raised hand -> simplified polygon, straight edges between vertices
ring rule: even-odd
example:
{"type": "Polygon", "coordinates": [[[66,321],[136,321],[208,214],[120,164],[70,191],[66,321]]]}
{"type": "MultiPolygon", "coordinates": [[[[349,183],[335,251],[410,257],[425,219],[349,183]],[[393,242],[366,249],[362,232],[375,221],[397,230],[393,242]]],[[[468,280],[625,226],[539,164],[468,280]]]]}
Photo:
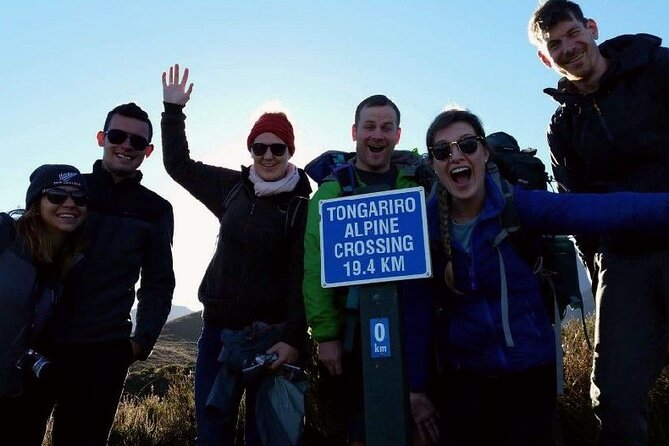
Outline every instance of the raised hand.
{"type": "Polygon", "coordinates": [[[184,68],[183,77],[180,82],[179,64],[169,67],[169,76],[167,72],[162,72],[163,97],[163,101],[169,103],[184,105],[189,101],[193,88],[193,83],[190,84],[186,91],[186,87],[189,75],[189,68],[184,68]]]}

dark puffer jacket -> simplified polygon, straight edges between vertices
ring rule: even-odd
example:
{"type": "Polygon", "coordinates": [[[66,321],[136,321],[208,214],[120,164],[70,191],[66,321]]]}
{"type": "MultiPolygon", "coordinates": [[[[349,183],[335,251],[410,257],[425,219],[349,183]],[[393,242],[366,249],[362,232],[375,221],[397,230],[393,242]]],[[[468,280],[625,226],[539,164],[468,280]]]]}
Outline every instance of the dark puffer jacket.
{"type": "Polygon", "coordinates": [[[23,374],[17,367],[17,363],[29,347],[43,353],[44,340],[51,337],[48,326],[58,306],[64,285],[75,269],[81,265],[81,254],[77,255],[63,278],[55,264],[41,264],[33,261],[24,242],[17,239],[14,220],[7,214],[0,212],[0,334],[0,398],[21,393],[23,374]]]}
{"type": "Polygon", "coordinates": [[[36,269],[30,260],[15,252],[13,248],[15,239],[14,222],[10,216],[4,213],[0,213],[0,330],[3,334],[0,338],[0,397],[10,396],[19,393],[21,389],[21,373],[16,367],[16,362],[28,346],[30,321],[32,316],[31,299],[35,287],[36,275],[36,269]]]}
{"type": "MultiPolygon", "coordinates": [[[[646,34],[620,36],[600,44],[601,54],[608,59],[609,67],[601,79],[599,90],[590,94],[580,94],[566,78],[561,79],[557,89],[551,88],[543,90],[561,104],[553,116],[548,135],[552,157],[554,173],[562,191],[583,192],[605,192],[626,191],[669,192],[669,67],[669,49],[660,46],[662,39],[646,34]]],[[[669,234],[654,234],[619,236],[604,241],[624,250],[669,247],[669,234]]]]}
{"type": "Polygon", "coordinates": [[[303,239],[307,201],[311,188],[306,174],[300,169],[300,181],[293,191],[270,196],[256,197],[248,177],[250,171],[243,166],[241,172],[194,161],[190,157],[185,132],[184,116],[181,105],[166,104],[162,119],[163,159],[168,174],[208,208],[220,220],[217,248],[200,286],[198,296],[204,307],[203,317],[206,322],[227,329],[241,329],[255,321],[284,325],[284,331],[281,340],[299,349],[303,346],[306,330],[302,290],[303,262],[303,239]],[[241,182],[241,187],[224,210],[224,204],[229,192],[241,182]]]}

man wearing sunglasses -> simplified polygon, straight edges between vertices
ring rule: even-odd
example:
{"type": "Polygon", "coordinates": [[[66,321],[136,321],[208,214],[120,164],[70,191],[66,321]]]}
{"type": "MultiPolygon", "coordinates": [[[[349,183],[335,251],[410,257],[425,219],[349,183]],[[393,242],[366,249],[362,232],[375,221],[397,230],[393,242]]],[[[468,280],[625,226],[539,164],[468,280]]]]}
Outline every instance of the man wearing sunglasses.
{"type": "MultiPolygon", "coordinates": [[[[364,444],[365,436],[363,411],[362,356],[360,342],[358,308],[354,304],[346,305],[349,287],[321,288],[321,262],[319,224],[319,201],[343,196],[342,187],[338,181],[325,181],[310,200],[305,237],[305,266],[303,287],[307,319],[314,339],[318,344],[318,358],[332,376],[330,380],[334,386],[343,386],[336,397],[343,398],[349,416],[348,425],[348,444],[364,444]],[[345,329],[345,313],[349,316],[351,330],[345,329]],[[345,333],[356,332],[350,339],[345,333]]],[[[356,145],[356,156],[354,162],[357,192],[397,189],[416,186],[416,182],[391,163],[392,154],[401,136],[399,108],[385,95],[374,95],[364,100],[357,106],[351,132],[356,145]]]]}
{"type": "MultiPolygon", "coordinates": [[[[54,420],[52,437],[54,445],[106,445],[128,369],[133,361],[147,358],[169,314],[175,281],[172,265],[171,245],[173,232],[173,215],[170,203],[140,184],[143,175],[138,169],[152,151],[152,126],[147,114],[133,102],[116,107],[109,112],[103,129],[97,133],[97,143],[103,149],[102,159],[95,162],[92,173],[85,175],[89,191],[87,230],[88,249],[81,267],[61,298],[62,309],[53,322],[53,359],[58,365],[59,372],[47,390],[53,394],[54,420]],[[138,301],[135,327],[130,323],[130,311],[136,296],[138,301]]],[[[86,198],[73,192],[53,189],[45,193],[51,202],[61,202],[71,197],[76,204],[86,198]]],[[[41,413],[45,425],[51,409],[41,413]]]]}
{"type": "MultiPolygon", "coordinates": [[[[598,24],[592,19],[585,18],[578,4],[565,0],[549,0],[540,6],[529,20],[528,33],[542,63],[562,76],[556,87],[543,90],[560,104],[551,121],[548,137],[553,163],[553,170],[561,192],[614,192],[618,191],[669,192],[669,49],[662,47],[660,38],[646,34],[617,36],[597,46],[598,24]]],[[[669,233],[633,233],[593,239],[585,247],[584,258],[597,281],[596,304],[595,356],[591,388],[592,402],[601,427],[600,444],[646,444],[648,440],[647,423],[647,394],[665,362],[669,329],[666,310],[669,305],[669,233]]],[[[585,239],[577,237],[581,249],[585,239]]]]}

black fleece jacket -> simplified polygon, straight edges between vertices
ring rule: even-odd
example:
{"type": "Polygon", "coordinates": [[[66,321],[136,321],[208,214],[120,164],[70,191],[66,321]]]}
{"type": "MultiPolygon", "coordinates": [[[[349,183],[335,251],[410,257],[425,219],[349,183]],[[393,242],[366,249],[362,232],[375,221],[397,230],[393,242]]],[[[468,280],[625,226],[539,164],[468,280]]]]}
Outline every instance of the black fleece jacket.
{"type": "MultiPolygon", "coordinates": [[[[602,43],[599,49],[610,65],[601,79],[599,88],[596,92],[588,94],[579,93],[571,82],[564,78],[559,81],[557,89],[550,88],[543,90],[561,104],[552,118],[548,134],[554,174],[561,191],[584,192],[613,192],[618,191],[669,192],[669,49],[661,47],[661,38],[645,34],[619,36],[602,43]]],[[[669,234],[621,234],[603,240],[626,250],[669,247],[669,234]]]]}
{"type": "Polygon", "coordinates": [[[104,170],[99,159],[94,165],[92,174],[85,174],[90,196],[86,226],[89,246],[80,270],[72,280],[74,294],[63,298],[63,308],[56,322],[60,324],[54,331],[58,342],[73,343],[85,343],[129,338],[132,329],[130,311],[135,299],[135,285],[140,280],[136,295],[138,301],[135,331],[133,337],[143,348],[143,359],[150,353],[170,312],[175,280],[173,271],[171,247],[174,225],[172,208],[169,202],[140,184],[142,176],[139,171],[135,177],[114,183],[110,173],[104,170]]]}
{"type": "Polygon", "coordinates": [[[168,174],[208,208],[220,222],[216,252],[208,267],[199,289],[198,296],[204,307],[203,317],[206,322],[223,328],[240,329],[256,321],[283,325],[283,334],[281,340],[302,350],[306,330],[302,289],[303,266],[303,241],[307,202],[311,188],[305,172],[299,169],[300,181],[293,191],[257,198],[248,177],[249,169],[245,167],[238,171],[191,160],[185,133],[185,116],[180,105],[166,103],[162,119],[163,160],[168,174]],[[224,210],[224,203],[229,192],[241,181],[242,185],[224,210]],[[294,221],[287,222],[287,217],[293,217],[294,221]]]}

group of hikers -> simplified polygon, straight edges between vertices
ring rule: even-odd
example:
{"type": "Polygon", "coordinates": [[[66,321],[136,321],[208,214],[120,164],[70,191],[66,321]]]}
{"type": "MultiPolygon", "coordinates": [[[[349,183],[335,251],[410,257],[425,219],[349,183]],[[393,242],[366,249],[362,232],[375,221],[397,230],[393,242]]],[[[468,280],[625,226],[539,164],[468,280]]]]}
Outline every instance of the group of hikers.
{"type": "MultiPolygon", "coordinates": [[[[412,428],[418,444],[469,445],[553,445],[556,407],[556,339],[536,269],[510,239],[497,240],[505,207],[511,198],[528,243],[537,245],[544,234],[574,235],[596,290],[596,320],[591,395],[602,445],[647,445],[648,392],[667,360],[669,328],[669,119],[669,53],[658,37],[644,34],[618,36],[597,46],[598,26],[571,0],[547,0],[531,16],[527,32],[542,62],[561,76],[557,86],[544,91],[559,103],[547,133],[558,193],[528,189],[499,178],[493,168],[493,152],[480,118],[469,110],[450,108],[437,115],[426,131],[427,166],[433,174],[426,210],[433,277],[393,282],[402,303],[403,336],[412,428]]],[[[148,357],[169,314],[175,281],[172,262],[173,212],[170,203],[142,185],[139,167],[153,152],[151,120],[139,106],[128,102],[111,110],[96,138],[103,155],[85,175],[71,165],[44,164],[31,173],[22,214],[0,216],[0,443],[41,446],[48,421],[52,415],[52,445],[106,445],[130,364],[148,357]],[[136,298],[137,310],[134,328],[128,316],[136,298]]],[[[163,73],[162,154],[166,172],[210,210],[220,223],[215,252],[198,290],[204,324],[198,344],[195,371],[196,445],[234,445],[241,399],[245,399],[244,440],[247,445],[300,445],[304,410],[304,385],[294,395],[297,418],[284,414],[274,419],[265,412],[278,377],[298,387],[307,363],[309,336],[322,369],[318,378],[333,384],[346,409],[348,445],[366,443],[360,323],[349,332],[346,322],[356,310],[349,303],[358,286],[323,288],[319,202],[343,196],[345,188],[335,175],[323,181],[313,195],[308,175],[290,161],[296,150],[293,127],[285,113],[263,113],[246,138],[251,164],[238,170],[209,165],[192,159],[186,136],[184,110],[194,89],[187,70],[175,65],[163,73]],[[281,439],[274,425],[289,420],[292,426],[281,439]]],[[[351,160],[355,194],[425,185],[392,160],[401,135],[399,107],[385,95],[372,95],[358,104],[351,129],[356,154],[351,160]]]]}

